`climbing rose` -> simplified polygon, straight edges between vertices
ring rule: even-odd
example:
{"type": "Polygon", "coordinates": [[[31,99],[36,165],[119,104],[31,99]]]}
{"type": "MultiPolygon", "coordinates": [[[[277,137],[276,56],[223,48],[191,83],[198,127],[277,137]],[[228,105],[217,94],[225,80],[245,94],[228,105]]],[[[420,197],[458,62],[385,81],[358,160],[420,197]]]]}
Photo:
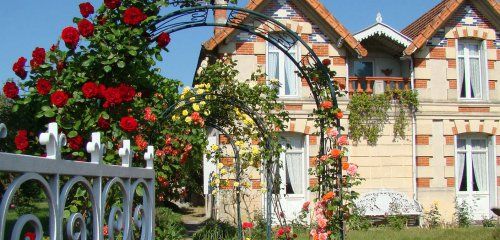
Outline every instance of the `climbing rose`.
{"type": "Polygon", "coordinates": [[[120,0],[104,0],[104,2],[105,6],[109,9],[114,9],[120,6],[121,2],[120,0]]]}
{"type": "Polygon", "coordinates": [[[344,112],[341,111],[337,112],[336,116],[338,119],[342,119],[343,117],[343,113],[344,112]]]}
{"type": "Polygon", "coordinates": [[[156,115],[153,113],[151,107],[146,107],[145,110],[144,118],[146,121],[155,122],[157,119],[156,115]]]}
{"type": "Polygon", "coordinates": [[[327,193],[322,197],[323,202],[324,200],[325,202],[331,200],[334,196],[335,198],[335,193],[331,191],[327,193]]]}
{"type": "Polygon", "coordinates": [[[61,37],[65,43],[68,47],[68,48],[72,49],[76,48],[77,44],[78,44],[80,35],[77,29],[73,27],[67,27],[63,29],[61,37]]]}
{"type": "Polygon", "coordinates": [[[50,91],[52,87],[51,83],[47,80],[43,78],[41,78],[37,81],[36,86],[37,92],[41,95],[47,95],[50,91]]]}
{"type": "Polygon", "coordinates": [[[123,17],[123,21],[125,24],[132,25],[134,26],[139,24],[147,18],[147,15],[142,12],[139,8],[135,7],[131,7],[126,10],[125,11],[123,17]]]}
{"type": "Polygon", "coordinates": [[[242,228],[245,229],[252,229],[254,225],[253,224],[252,222],[243,222],[242,224],[242,228]]]}
{"type": "Polygon", "coordinates": [[[327,58],[328,59],[325,59],[322,61],[323,65],[328,66],[331,64],[331,60],[327,58]]]}
{"type": "Polygon", "coordinates": [[[103,107],[107,108],[111,106],[114,106],[118,104],[122,103],[122,96],[119,89],[110,87],[111,88],[107,88],[104,92],[105,104],[104,102],[103,107]]]}
{"type": "Polygon", "coordinates": [[[350,164],[347,170],[347,173],[351,176],[352,176],[356,175],[358,168],[358,166],[354,164],[350,164]]]}
{"type": "Polygon", "coordinates": [[[68,101],[69,97],[67,93],[61,90],[57,90],[51,95],[50,99],[52,104],[53,104],[57,107],[60,108],[66,105],[67,101],[68,101]]]}
{"type": "Polygon", "coordinates": [[[148,143],[144,138],[142,135],[137,135],[135,136],[134,137],[135,145],[140,149],[138,150],[142,151],[147,148],[148,144],[148,143]]]}
{"type": "Polygon", "coordinates": [[[19,88],[17,86],[14,82],[6,82],[3,88],[4,95],[8,98],[9,98],[13,99],[18,97],[19,92],[19,88]]]}
{"type": "Polygon", "coordinates": [[[103,234],[104,236],[108,236],[108,233],[109,229],[107,225],[104,225],[103,228],[103,234]]]}
{"type": "Polygon", "coordinates": [[[338,135],[338,131],[334,128],[328,128],[326,134],[327,132],[327,136],[332,138],[337,136],[338,135]]]}
{"type": "Polygon", "coordinates": [[[307,211],[308,210],[310,205],[310,201],[307,201],[303,203],[302,209],[303,211],[307,211]]]}
{"type": "Polygon", "coordinates": [[[31,63],[30,61],[32,68],[34,64],[37,67],[45,63],[46,53],[45,49],[37,47],[32,53],[32,61],[31,63]]]}
{"type": "Polygon", "coordinates": [[[343,135],[345,136],[341,136],[338,140],[337,142],[338,144],[338,145],[342,146],[349,145],[349,142],[347,136],[343,135]]]}
{"type": "Polygon", "coordinates": [[[124,131],[128,132],[132,132],[136,130],[138,126],[138,124],[134,117],[128,116],[125,117],[122,117],[120,121],[120,126],[124,131]]]}
{"type": "Polygon", "coordinates": [[[30,240],[35,240],[36,238],[36,234],[33,232],[26,232],[24,236],[25,240],[27,239],[30,240]]]}
{"type": "Polygon", "coordinates": [[[13,68],[13,70],[17,76],[18,76],[22,79],[25,79],[27,76],[27,72],[25,69],[25,65],[27,61],[27,59],[23,57],[21,57],[14,63],[13,68]]]}
{"type": "Polygon", "coordinates": [[[94,32],[94,27],[93,23],[86,19],[83,19],[78,22],[78,30],[81,34],[84,37],[88,37],[93,36],[94,32]]]}
{"type": "Polygon", "coordinates": [[[167,33],[164,32],[160,34],[157,39],[157,43],[158,47],[163,48],[167,46],[170,42],[171,41],[170,37],[171,36],[167,33]]]}
{"type": "Polygon", "coordinates": [[[102,130],[107,130],[111,127],[110,126],[109,120],[105,119],[101,116],[102,117],[99,117],[97,124],[99,128],[104,129],[102,130]]]}
{"type": "Polygon", "coordinates": [[[29,145],[28,138],[28,134],[26,130],[19,130],[14,140],[15,146],[16,144],[16,149],[23,151],[27,150],[27,149],[29,145]]]}
{"type": "Polygon", "coordinates": [[[332,151],[331,149],[331,154],[333,158],[338,158],[341,154],[341,150],[337,149],[333,149],[332,151]]]}
{"type": "Polygon", "coordinates": [[[72,138],[68,138],[68,144],[69,148],[70,148],[75,151],[82,149],[83,145],[83,137],[82,137],[79,135],[76,136],[72,138]]]}
{"type": "Polygon", "coordinates": [[[98,96],[99,92],[99,88],[97,84],[93,82],[86,82],[82,87],[82,92],[85,98],[93,98],[98,96]]]}
{"type": "Polygon", "coordinates": [[[345,162],[342,162],[342,168],[343,170],[347,170],[349,167],[349,163],[345,162]]]}
{"type": "Polygon", "coordinates": [[[92,4],[88,2],[87,2],[79,4],[79,6],[80,12],[84,18],[86,18],[90,15],[94,13],[94,8],[92,4]]]}
{"type": "Polygon", "coordinates": [[[123,101],[128,102],[132,101],[135,95],[135,89],[131,86],[124,84],[120,84],[118,87],[118,89],[120,93],[121,97],[123,101]]]}
{"type": "Polygon", "coordinates": [[[324,109],[329,109],[333,107],[333,103],[330,101],[325,101],[321,103],[321,107],[324,109]]]}

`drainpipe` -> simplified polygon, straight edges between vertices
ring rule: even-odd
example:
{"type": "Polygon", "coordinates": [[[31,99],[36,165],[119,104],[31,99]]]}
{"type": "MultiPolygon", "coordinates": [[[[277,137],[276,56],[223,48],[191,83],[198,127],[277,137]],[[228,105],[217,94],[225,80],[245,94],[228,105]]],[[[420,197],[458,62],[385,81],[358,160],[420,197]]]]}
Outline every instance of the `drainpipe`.
{"type": "MultiPolygon", "coordinates": [[[[413,192],[413,198],[416,202],[418,198],[417,185],[417,167],[416,160],[417,156],[416,151],[416,114],[413,110],[412,113],[412,165],[412,170],[413,192]]],[[[411,90],[415,92],[415,87],[414,82],[415,80],[414,61],[412,56],[405,56],[400,59],[404,60],[408,60],[410,63],[410,78],[411,90]]]]}

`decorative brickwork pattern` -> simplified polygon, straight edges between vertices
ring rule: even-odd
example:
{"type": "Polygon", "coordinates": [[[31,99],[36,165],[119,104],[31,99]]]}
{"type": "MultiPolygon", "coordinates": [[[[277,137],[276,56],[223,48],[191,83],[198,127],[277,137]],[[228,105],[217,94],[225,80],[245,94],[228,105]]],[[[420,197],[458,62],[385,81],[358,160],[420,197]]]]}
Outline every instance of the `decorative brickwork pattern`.
{"type": "Polygon", "coordinates": [[[446,165],[447,166],[454,166],[455,164],[455,157],[453,156],[447,156],[445,157],[446,165]]]}
{"type": "Polygon", "coordinates": [[[254,44],[250,42],[246,42],[242,43],[236,43],[236,53],[240,55],[253,55],[254,53],[254,44]]]}
{"type": "Polygon", "coordinates": [[[490,112],[490,107],[474,107],[460,106],[462,107],[458,107],[458,111],[461,112],[490,112]]]}
{"type": "Polygon", "coordinates": [[[430,157],[422,156],[418,156],[416,160],[417,167],[418,166],[429,166],[430,164],[430,157]]]}
{"type": "Polygon", "coordinates": [[[447,183],[447,187],[455,187],[455,178],[453,177],[448,177],[447,179],[446,177],[447,183]]]}
{"type": "Polygon", "coordinates": [[[455,79],[448,79],[449,87],[449,89],[457,89],[457,80],[455,79]]]}
{"type": "Polygon", "coordinates": [[[489,90],[495,90],[496,88],[496,81],[494,80],[489,80],[488,82],[489,90]]]}
{"type": "Polygon", "coordinates": [[[427,79],[415,79],[415,88],[420,89],[427,89],[429,80],[427,79]]]}
{"type": "Polygon", "coordinates": [[[416,135],[416,145],[429,145],[430,141],[430,135],[416,135]]]}
{"type": "Polygon", "coordinates": [[[424,58],[415,58],[414,63],[414,67],[417,68],[426,68],[426,61],[428,61],[424,58]]]}
{"type": "Polygon", "coordinates": [[[435,59],[446,59],[446,49],[443,47],[432,47],[430,51],[430,58],[435,59]]]}
{"type": "Polygon", "coordinates": [[[312,145],[317,145],[318,143],[318,136],[314,135],[309,135],[309,144],[312,145]]]}
{"type": "Polygon", "coordinates": [[[325,57],[329,56],[329,48],[327,44],[314,44],[312,47],[313,51],[320,57],[325,57]]]}
{"type": "Polygon", "coordinates": [[[418,178],[416,179],[417,187],[420,188],[429,188],[430,186],[430,182],[431,178],[418,178]]]}
{"type": "Polygon", "coordinates": [[[445,135],[444,138],[445,136],[445,141],[446,145],[454,145],[454,136],[452,135],[445,135]]]}
{"type": "Polygon", "coordinates": [[[300,104],[285,104],[285,110],[290,111],[298,110],[302,110],[302,105],[300,104]]]}

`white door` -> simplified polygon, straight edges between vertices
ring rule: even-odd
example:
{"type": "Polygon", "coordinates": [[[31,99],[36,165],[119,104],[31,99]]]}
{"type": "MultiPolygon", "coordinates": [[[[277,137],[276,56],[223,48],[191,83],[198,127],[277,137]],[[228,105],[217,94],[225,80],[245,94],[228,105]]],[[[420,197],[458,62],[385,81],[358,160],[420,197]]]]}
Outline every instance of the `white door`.
{"type": "Polygon", "coordinates": [[[281,143],[285,146],[288,144],[291,148],[287,148],[285,153],[282,153],[280,158],[282,165],[280,172],[281,183],[280,190],[280,201],[285,218],[289,222],[297,218],[299,214],[303,204],[306,200],[307,192],[307,167],[305,144],[306,137],[301,134],[286,134],[282,136],[287,140],[281,143]]]}
{"type": "Polygon", "coordinates": [[[473,136],[469,137],[459,137],[457,140],[457,150],[456,179],[457,201],[460,205],[464,200],[471,208],[472,212],[472,216],[474,220],[479,220],[489,216],[490,208],[490,183],[489,178],[488,143],[487,139],[479,136],[473,136]]]}

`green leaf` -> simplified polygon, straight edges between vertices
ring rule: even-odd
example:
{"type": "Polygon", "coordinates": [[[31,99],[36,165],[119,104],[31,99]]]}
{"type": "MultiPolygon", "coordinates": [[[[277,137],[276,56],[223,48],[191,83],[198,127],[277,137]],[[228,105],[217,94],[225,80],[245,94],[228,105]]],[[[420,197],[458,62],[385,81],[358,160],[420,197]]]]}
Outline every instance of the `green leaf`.
{"type": "Polygon", "coordinates": [[[155,58],[159,61],[163,61],[163,59],[160,53],[156,53],[155,56],[155,58]]]}
{"type": "Polygon", "coordinates": [[[78,134],[76,131],[70,131],[68,134],[68,138],[73,138],[79,135],[78,134]]]}
{"type": "Polygon", "coordinates": [[[130,50],[128,51],[130,55],[135,56],[137,56],[137,51],[133,50],[130,50]]]}
{"type": "Polygon", "coordinates": [[[64,210],[64,218],[69,218],[71,214],[72,213],[68,210],[64,210]]]}
{"type": "Polygon", "coordinates": [[[69,207],[71,212],[74,213],[75,213],[79,210],[78,209],[76,206],[72,205],[69,207]]]}
{"type": "Polygon", "coordinates": [[[43,115],[46,117],[50,118],[55,116],[55,112],[53,110],[49,109],[49,110],[44,112],[43,115]]]}
{"type": "Polygon", "coordinates": [[[124,68],[125,66],[125,62],[121,61],[119,61],[117,65],[118,65],[119,68],[124,68]]]}
{"type": "Polygon", "coordinates": [[[104,69],[105,72],[109,73],[112,69],[110,66],[105,66],[104,69]]]}

